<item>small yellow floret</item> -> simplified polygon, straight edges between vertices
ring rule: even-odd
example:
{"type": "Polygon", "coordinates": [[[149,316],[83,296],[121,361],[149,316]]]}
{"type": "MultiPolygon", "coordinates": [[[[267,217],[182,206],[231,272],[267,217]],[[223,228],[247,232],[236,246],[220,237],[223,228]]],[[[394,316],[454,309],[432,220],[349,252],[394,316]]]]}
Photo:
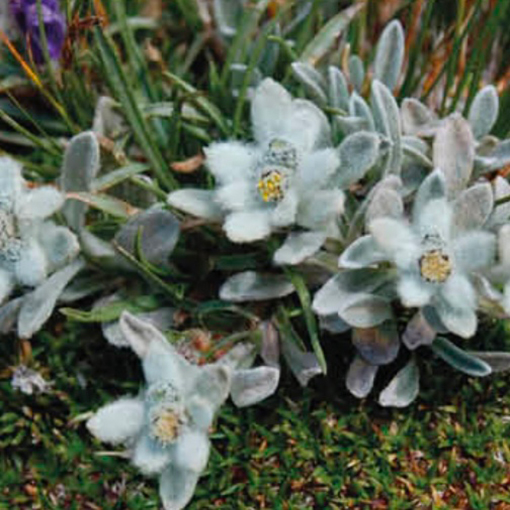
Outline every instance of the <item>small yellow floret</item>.
{"type": "Polygon", "coordinates": [[[163,443],[171,443],[175,441],[179,434],[182,423],[178,414],[173,410],[166,409],[159,413],[152,422],[152,433],[154,437],[163,443]]]}
{"type": "Polygon", "coordinates": [[[436,283],[441,283],[447,280],[452,271],[452,265],[449,256],[438,250],[431,250],[423,255],[420,260],[420,271],[421,275],[425,280],[436,283]]]}
{"type": "Polygon", "coordinates": [[[279,201],[284,197],[283,182],[282,175],[276,170],[271,170],[271,171],[264,173],[257,185],[259,192],[264,202],[274,202],[279,201]]]}

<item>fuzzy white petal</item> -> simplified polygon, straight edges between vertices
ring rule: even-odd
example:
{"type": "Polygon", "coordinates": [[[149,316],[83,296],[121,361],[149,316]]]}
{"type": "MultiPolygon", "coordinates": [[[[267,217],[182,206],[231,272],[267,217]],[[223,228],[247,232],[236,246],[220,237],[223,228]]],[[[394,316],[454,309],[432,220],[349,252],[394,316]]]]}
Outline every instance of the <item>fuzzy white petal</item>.
{"type": "Polygon", "coordinates": [[[141,470],[143,474],[149,475],[161,473],[170,462],[172,455],[172,448],[164,447],[147,435],[147,433],[142,433],[135,445],[132,452],[131,460],[134,465],[141,470]]]}
{"type": "Polygon", "coordinates": [[[164,510],[183,510],[192,498],[200,475],[194,471],[180,469],[169,465],[161,475],[160,480],[160,495],[163,505],[164,510]]]}
{"type": "Polygon", "coordinates": [[[167,203],[171,206],[194,216],[212,219],[220,219],[223,215],[221,208],[214,200],[214,192],[212,191],[199,189],[180,189],[169,194],[167,198],[167,203]]]}
{"type": "Polygon", "coordinates": [[[124,311],[120,319],[121,332],[133,350],[142,360],[142,364],[146,380],[149,385],[158,382],[168,382],[178,390],[182,390],[186,384],[192,384],[192,377],[200,370],[182,357],[155,326],[149,322],[124,311]]]}
{"type": "Polygon", "coordinates": [[[274,262],[279,265],[288,264],[293,265],[298,264],[314,254],[320,249],[326,238],[326,234],[322,232],[301,232],[297,233],[290,233],[284,243],[274,254],[274,262]]]}
{"type": "Polygon", "coordinates": [[[22,285],[33,287],[37,286],[46,278],[48,269],[48,262],[45,254],[40,244],[32,239],[23,246],[20,259],[14,264],[14,271],[18,282],[22,285]]]}
{"type": "Polygon", "coordinates": [[[244,212],[239,212],[228,215],[223,226],[228,238],[232,241],[238,243],[246,243],[264,239],[271,234],[270,215],[269,211],[248,211],[244,212]]]}
{"type": "Polygon", "coordinates": [[[428,235],[439,235],[443,241],[447,241],[450,239],[453,214],[452,208],[446,199],[433,199],[423,206],[415,223],[416,227],[421,238],[422,238],[428,235]]]}
{"type": "Polygon", "coordinates": [[[298,196],[295,190],[289,189],[282,201],[278,203],[271,213],[271,224],[276,227],[283,227],[288,226],[295,222],[298,205],[298,196]]]}
{"type": "Polygon", "coordinates": [[[378,245],[381,250],[394,260],[395,264],[400,267],[406,269],[415,264],[420,256],[420,249],[416,237],[410,227],[402,221],[391,218],[376,218],[369,224],[369,229],[378,245]]]}
{"type": "Polygon", "coordinates": [[[455,262],[463,271],[467,272],[491,266],[494,262],[496,251],[496,236],[490,232],[482,231],[472,231],[455,239],[453,243],[453,247],[455,255],[455,262]]]}
{"type": "Polygon", "coordinates": [[[252,173],[256,163],[257,155],[256,149],[252,146],[235,141],[214,143],[204,150],[206,157],[206,165],[217,180],[217,184],[224,184],[248,178],[252,173]]]}
{"type": "Polygon", "coordinates": [[[218,206],[226,210],[235,211],[241,211],[253,208],[257,208],[260,204],[260,197],[256,196],[257,191],[255,182],[248,180],[239,180],[219,187],[216,190],[214,199],[218,206]]]}
{"type": "Polygon", "coordinates": [[[47,218],[61,208],[64,202],[64,195],[55,188],[48,186],[43,187],[26,192],[21,195],[16,205],[16,214],[21,220],[40,219],[47,218]]]}
{"type": "Polygon", "coordinates": [[[251,117],[255,139],[262,144],[274,138],[282,137],[287,125],[289,117],[292,111],[292,98],[288,92],[280,85],[270,78],[265,78],[255,91],[251,106],[251,117]]]}
{"type": "Polygon", "coordinates": [[[379,250],[373,236],[367,235],[359,238],[346,248],[338,260],[339,267],[355,269],[369,266],[378,262],[386,260],[386,256],[379,250]]]}
{"type": "Polygon", "coordinates": [[[14,280],[12,274],[6,270],[0,269],[0,304],[8,297],[12,290],[14,286],[14,280]]]}
{"type": "Polygon", "coordinates": [[[9,157],[0,157],[0,208],[10,209],[13,204],[16,204],[18,198],[21,194],[24,187],[24,181],[21,175],[21,165],[13,159],[9,157]]]}
{"type": "Polygon", "coordinates": [[[399,280],[397,289],[404,307],[420,307],[428,304],[434,292],[434,290],[432,286],[426,282],[424,282],[416,275],[405,275],[399,280]]]}
{"type": "Polygon", "coordinates": [[[336,150],[331,148],[328,148],[308,153],[304,155],[299,169],[299,186],[305,191],[325,185],[339,167],[340,163],[340,159],[336,150]]]}
{"type": "Polygon", "coordinates": [[[284,138],[292,143],[304,152],[312,151],[314,149],[327,145],[330,141],[330,129],[329,124],[325,115],[315,104],[309,101],[300,99],[293,100],[291,113],[286,119],[286,125],[283,134],[284,138]]]}
{"type": "Polygon", "coordinates": [[[201,473],[205,468],[207,464],[209,456],[210,446],[208,438],[205,432],[193,430],[185,430],[176,442],[175,447],[172,453],[172,463],[175,467],[201,473]]]}
{"type": "Polygon", "coordinates": [[[125,397],[106,405],[98,410],[92,418],[88,420],[87,427],[92,434],[100,440],[106,442],[114,444],[122,443],[130,440],[140,433],[144,422],[144,404],[142,400],[137,398],[129,398],[125,397]]]}
{"type": "Polygon", "coordinates": [[[447,279],[445,283],[441,287],[441,296],[452,306],[456,307],[474,309],[476,306],[476,295],[473,286],[468,278],[464,275],[459,273],[455,273],[447,279]]]}
{"type": "Polygon", "coordinates": [[[336,222],[344,210],[345,195],[340,189],[332,189],[316,191],[308,196],[302,196],[299,204],[296,222],[303,227],[311,229],[324,229],[328,228],[330,224],[336,222]]]}

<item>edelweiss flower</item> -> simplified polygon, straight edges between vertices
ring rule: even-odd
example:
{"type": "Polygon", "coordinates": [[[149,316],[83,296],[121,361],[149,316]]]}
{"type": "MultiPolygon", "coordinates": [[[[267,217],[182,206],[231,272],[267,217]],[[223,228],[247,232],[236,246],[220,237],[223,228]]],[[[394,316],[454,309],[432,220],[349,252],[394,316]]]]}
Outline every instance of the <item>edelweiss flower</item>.
{"type": "Polygon", "coordinates": [[[78,244],[76,238],[67,228],[57,226],[50,221],[43,220],[56,212],[64,203],[64,196],[54,188],[45,186],[30,190],[21,175],[21,169],[17,162],[7,157],[0,157],[0,302],[7,297],[16,284],[33,287],[39,285],[52,271],[70,260],[78,252],[78,244]]]}
{"type": "Polygon", "coordinates": [[[325,231],[332,228],[338,215],[342,212],[344,197],[342,191],[332,186],[332,178],[339,165],[339,157],[336,150],[328,147],[330,136],[329,126],[326,117],[312,102],[294,98],[280,85],[268,78],[256,89],[251,107],[251,115],[255,144],[248,144],[235,141],[215,143],[206,149],[207,165],[216,178],[217,189],[214,193],[196,190],[180,190],[169,195],[169,203],[188,212],[200,215],[213,212],[210,206],[198,204],[213,200],[225,216],[224,229],[230,240],[240,243],[256,241],[267,237],[273,230],[295,224],[316,231],[325,231]]]}
{"type": "Polygon", "coordinates": [[[414,206],[411,225],[404,220],[386,217],[374,219],[369,225],[370,235],[360,238],[348,248],[340,258],[340,265],[344,267],[361,267],[385,260],[393,262],[397,268],[399,278],[397,287],[402,303],[408,307],[427,307],[427,312],[436,312],[442,322],[450,331],[463,337],[470,337],[475,333],[477,324],[476,309],[477,303],[475,291],[470,279],[470,274],[490,265],[494,259],[496,242],[494,234],[482,229],[493,208],[493,197],[489,183],[479,184],[464,191],[452,204],[446,199],[446,186],[444,176],[439,169],[426,178],[418,190],[414,206]]]}
{"type": "Polygon", "coordinates": [[[208,430],[218,409],[228,396],[230,385],[230,368],[218,365],[195,366],[187,362],[155,327],[125,312],[121,319],[121,327],[126,338],[137,355],[141,358],[147,387],[140,397],[125,397],[103,407],[88,421],[88,429],[100,440],[114,444],[125,443],[131,448],[130,453],[131,460],[144,474],[160,474],[160,494],[166,510],[178,510],[184,508],[191,498],[201,472],[205,469],[209,454],[208,430]]]}

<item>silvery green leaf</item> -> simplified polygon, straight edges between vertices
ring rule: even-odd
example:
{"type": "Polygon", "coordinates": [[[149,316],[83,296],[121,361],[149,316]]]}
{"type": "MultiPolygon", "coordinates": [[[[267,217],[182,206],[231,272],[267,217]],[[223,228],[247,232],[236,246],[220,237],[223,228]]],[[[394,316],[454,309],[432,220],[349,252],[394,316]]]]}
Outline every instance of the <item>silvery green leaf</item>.
{"type": "Polygon", "coordinates": [[[58,226],[50,222],[46,222],[43,226],[43,229],[40,234],[40,240],[49,263],[51,272],[69,263],[78,253],[80,248],[77,237],[67,228],[62,226],[58,226]]]}
{"type": "Polygon", "coordinates": [[[319,316],[319,324],[321,328],[331,333],[340,334],[346,332],[352,327],[344,321],[339,317],[337,313],[328,315],[324,315],[319,316]]]}
{"type": "Polygon", "coordinates": [[[420,164],[415,163],[404,158],[401,175],[402,182],[403,184],[401,193],[403,197],[407,197],[416,191],[430,172],[427,168],[420,164]]]}
{"type": "Polygon", "coordinates": [[[83,229],[79,234],[80,245],[84,254],[98,263],[103,267],[108,268],[113,268],[127,270],[132,270],[131,266],[114,248],[111,243],[98,237],[87,230],[83,229]]]}
{"type": "Polygon", "coordinates": [[[294,265],[299,264],[317,252],[321,247],[325,241],[327,236],[324,232],[307,232],[291,232],[286,239],[284,243],[274,254],[273,261],[279,265],[294,265]]]}
{"type": "Polygon", "coordinates": [[[335,66],[330,66],[328,69],[329,89],[328,87],[330,104],[333,108],[337,108],[347,112],[349,107],[349,92],[347,82],[345,76],[339,68],[335,66]]]}
{"type": "MultiPolygon", "coordinates": [[[[481,300],[485,300],[490,302],[490,306],[494,308],[494,312],[499,312],[498,308],[504,297],[502,292],[499,291],[496,287],[489,279],[484,276],[480,274],[473,274],[473,284],[481,300]]],[[[498,266],[491,268],[494,270],[490,273],[496,272],[496,276],[495,281],[498,282],[497,276],[497,272],[498,266]]],[[[501,264],[501,270],[502,269],[503,264],[501,264]]]]}
{"type": "Polygon", "coordinates": [[[340,307],[339,314],[342,319],[353,327],[358,328],[371,328],[379,325],[393,317],[392,309],[388,300],[380,296],[366,293],[358,293],[360,294],[350,296],[347,302],[340,307]]]}
{"type": "Polygon", "coordinates": [[[392,143],[386,167],[385,174],[394,174],[399,175],[401,170],[402,151],[401,136],[401,125],[399,109],[397,103],[390,90],[382,83],[375,79],[372,84],[371,104],[376,128],[377,130],[388,137],[392,143]]]}
{"type": "Polygon", "coordinates": [[[424,306],[421,310],[425,321],[438,333],[444,334],[448,332],[448,330],[441,320],[434,306],[424,306]]]}
{"type": "Polygon", "coordinates": [[[378,367],[368,363],[359,356],[356,356],[353,360],[349,367],[346,378],[346,386],[352,395],[358,398],[364,398],[369,394],[373,387],[374,382],[378,369],[378,367]]]}
{"type": "Polygon", "coordinates": [[[4,304],[0,308],[0,334],[7,334],[13,330],[16,324],[19,312],[21,307],[23,303],[23,296],[15,299],[11,300],[4,304]]]}
{"type": "Polygon", "coordinates": [[[492,373],[505,372],[510,370],[510,353],[506,352],[488,351],[469,351],[468,354],[475,357],[480,359],[491,367],[492,373]]]}
{"type": "Polygon", "coordinates": [[[332,47],[346,29],[351,21],[364,6],[361,4],[355,4],[343,10],[334,16],[321,28],[319,32],[307,45],[300,56],[301,60],[314,64],[320,60],[332,47]]]}
{"type": "Polygon", "coordinates": [[[337,115],[334,118],[334,122],[340,131],[346,135],[354,133],[358,131],[370,129],[370,127],[366,119],[366,118],[355,116],[349,116],[345,117],[337,115]]]}
{"type": "Polygon", "coordinates": [[[483,173],[491,172],[502,168],[510,164],[510,140],[503,140],[496,145],[495,148],[488,153],[482,156],[478,156],[476,159],[477,168],[483,173]]]}
{"type": "Polygon", "coordinates": [[[279,366],[280,348],[279,333],[272,321],[264,321],[260,324],[259,329],[262,334],[262,339],[260,351],[260,355],[266,365],[275,367],[279,366]]]}
{"type": "Polygon", "coordinates": [[[365,76],[365,72],[363,62],[360,57],[356,55],[352,55],[349,59],[348,64],[350,80],[356,91],[360,93],[363,87],[364,80],[365,76]]]}
{"type": "Polygon", "coordinates": [[[354,294],[365,293],[370,293],[379,287],[387,281],[388,276],[385,272],[374,269],[354,269],[343,271],[331,278],[314,296],[312,307],[317,314],[327,316],[338,312],[349,298],[354,294]]]}
{"type": "Polygon", "coordinates": [[[385,28],[378,42],[374,64],[374,77],[386,85],[391,91],[396,87],[402,67],[404,56],[405,42],[404,31],[400,21],[394,20],[385,28]]]}
{"type": "Polygon", "coordinates": [[[436,336],[436,332],[426,320],[421,311],[418,311],[408,323],[401,339],[408,349],[413,350],[422,345],[431,345],[436,336]]]}
{"type": "Polygon", "coordinates": [[[232,370],[243,369],[247,369],[251,367],[257,355],[257,350],[254,344],[246,342],[238,343],[216,361],[215,364],[228,367],[232,370]]]}
{"type": "Polygon", "coordinates": [[[105,289],[111,282],[104,279],[104,274],[98,273],[94,274],[86,274],[78,276],[70,283],[62,293],[59,298],[59,303],[73,303],[87,297],[89,297],[105,289]]]}
{"type": "MultiPolygon", "coordinates": [[[[77,135],[70,140],[65,152],[61,176],[61,186],[63,191],[68,192],[76,192],[89,191],[91,184],[99,169],[100,165],[100,154],[98,142],[94,133],[89,131],[77,135]]],[[[73,230],[79,230],[83,227],[84,221],[84,217],[87,207],[85,204],[76,200],[68,200],[62,210],[68,224],[73,230]]]]}
{"type": "Polygon", "coordinates": [[[468,119],[474,136],[478,140],[489,133],[497,120],[499,109],[499,97],[496,88],[492,85],[488,85],[478,92],[473,101],[470,110],[468,119]]]}
{"type": "Polygon", "coordinates": [[[236,28],[243,9],[243,4],[242,0],[214,0],[213,9],[215,20],[221,34],[228,37],[233,37],[236,33],[236,28]]]}
{"type": "Polygon", "coordinates": [[[143,257],[150,263],[158,267],[168,267],[168,258],[173,251],[180,235],[180,223],[173,214],[169,211],[159,207],[153,207],[134,216],[118,231],[115,237],[115,242],[127,251],[133,255],[137,255],[137,241],[139,235],[140,247],[143,257]]]}
{"type": "Polygon", "coordinates": [[[174,207],[187,213],[195,216],[213,220],[218,220],[222,219],[223,215],[221,208],[215,201],[214,196],[214,192],[209,190],[195,189],[189,188],[191,189],[181,189],[173,192],[168,195],[167,202],[170,206],[174,207]]]}
{"type": "Polygon", "coordinates": [[[411,135],[432,136],[437,124],[437,119],[433,112],[421,102],[413,98],[405,98],[402,103],[401,108],[402,130],[407,135],[411,135]]]}
{"type": "Polygon", "coordinates": [[[20,310],[18,320],[18,336],[21,338],[30,338],[45,323],[52,313],[58,298],[67,285],[85,265],[83,260],[77,259],[67,266],[56,272],[48,278],[38,287],[33,291],[26,295],[20,310]]]}
{"type": "Polygon", "coordinates": [[[382,392],[379,397],[379,405],[386,407],[405,407],[412,403],[418,395],[419,389],[419,369],[413,357],[395,376],[382,392]]]}
{"type": "MultiPolygon", "coordinates": [[[[233,64],[230,66],[231,84],[231,90],[234,97],[238,97],[239,93],[243,86],[248,66],[243,64],[233,64]]],[[[250,71],[249,82],[247,93],[248,97],[252,98],[253,90],[259,85],[263,78],[263,76],[259,68],[256,68],[250,71]]]]}
{"type": "Polygon", "coordinates": [[[237,407],[244,407],[256,404],[271,396],[276,390],[278,385],[280,374],[280,368],[265,366],[254,368],[237,370],[233,373],[232,378],[230,393],[232,400],[237,407]]]}
{"type": "Polygon", "coordinates": [[[453,227],[454,231],[473,230],[481,228],[487,221],[493,209],[494,203],[494,199],[491,185],[487,182],[479,184],[476,184],[461,192],[453,203],[453,214],[454,222],[453,227]]]}
{"type": "Polygon", "coordinates": [[[424,167],[429,169],[433,168],[433,164],[427,154],[428,150],[428,144],[421,139],[413,136],[403,136],[402,139],[402,146],[404,154],[407,158],[415,162],[420,164],[424,167]]]}
{"type": "Polygon", "coordinates": [[[498,137],[488,134],[490,135],[486,135],[479,140],[477,140],[476,147],[476,155],[482,157],[487,155],[494,151],[500,142],[500,140],[498,137]]]}
{"type": "Polygon", "coordinates": [[[362,329],[358,328],[354,328],[352,340],[354,345],[363,359],[373,365],[385,365],[390,363],[396,359],[400,348],[400,340],[396,324],[394,320],[388,320],[376,327],[366,328],[362,329]]]}
{"type": "Polygon", "coordinates": [[[301,62],[292,62],[291,67],[294,75],[305,88],[312,98],[316,100],[319,105],[323,106],[327,105],[326,85],[322,76],[312,65],[301,62]]]}
{"type": "Polygon", "coordinates": [[[345,189],[362,178],[377,162],[379,157],[379,153],[380,139],[378,135],[372,132],[365,131],[361,131],[346,137],[339,146],[339,152],[341,164],[337,184],[341,188],[345,189]]]}
{"type": "Polygon", "coordinates": [[[492,372],[490,365],[478,357],[472,355],[461,349],[445,338],[441,337],[437,337],[431,345],[432,350],[437,355],[453,367],[469,375],[480,377],[488,375],[492,372]]]}
{"type": "Polygon", "coordinates": [[[367,235],[359,238],[347,247],[339,258],[339,267],[346,268],[355,269],[369,266],[381,261],[386,260],[387,256],[379,250],[377,244],[371,235],[367,235]]]}
{"type": "Polygon", "coordinates": [[[282,353],[290,369],[302,387],[306,387],[310,379],[323,373],[317,358],[315,354],[311,352],[303,352],[291,341],[283,337],[281,343],[282,353]]]}
{"type": "Polygon", "coordinates": [[[252,271],[246,271],[232,276],[221,286],[219,294],[221,299],[225,301],[241,302],[248,301],[256,301],[280,298],[293,293],[295,289],[292,283],[283,275],[269,274],[263,274],[252,271]]]}
{"type": "Polygon", "coordinates": [[[438,130],[433,145],[433,158],[434,166],[442,170],[445,176],[449,193],[451,195],[455,195],[465,188],[469,182],[473,170],[474,158],[475,154],[474,149],[474,140],[469,123],[459,114],[454,114],[447,118],[443,125],[438,130]]]}
{"type": "Polygon", "coordinates": [[[349,104],[349,113],[351,117],[359,117],[365,120],[366,127],[361,128],[370,131],[375,131],[375,125],[373,116],[372,111],[366,102],[357,92],[353,92],[350,99],[349,104]]]}

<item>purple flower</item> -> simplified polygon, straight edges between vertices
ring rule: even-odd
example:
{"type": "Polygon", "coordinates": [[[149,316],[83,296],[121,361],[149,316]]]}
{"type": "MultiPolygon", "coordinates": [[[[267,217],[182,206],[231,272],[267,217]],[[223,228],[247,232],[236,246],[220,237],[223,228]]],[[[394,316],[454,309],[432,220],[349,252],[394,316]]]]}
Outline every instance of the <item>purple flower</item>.
{"type": "MultiPolygon", "coordinates": [[[[40,31],[37,4],[37,0],[9,0],[11,11],[16,21],[19,28],[28,42],[35,61],[39,63],[44,61],[40,31]]],[[[42,14],[50,58],[53,60],[59,60],[65,37],[66,27],[65,15],[60,11],[59,0],[41,0],[42,14]]]]}

